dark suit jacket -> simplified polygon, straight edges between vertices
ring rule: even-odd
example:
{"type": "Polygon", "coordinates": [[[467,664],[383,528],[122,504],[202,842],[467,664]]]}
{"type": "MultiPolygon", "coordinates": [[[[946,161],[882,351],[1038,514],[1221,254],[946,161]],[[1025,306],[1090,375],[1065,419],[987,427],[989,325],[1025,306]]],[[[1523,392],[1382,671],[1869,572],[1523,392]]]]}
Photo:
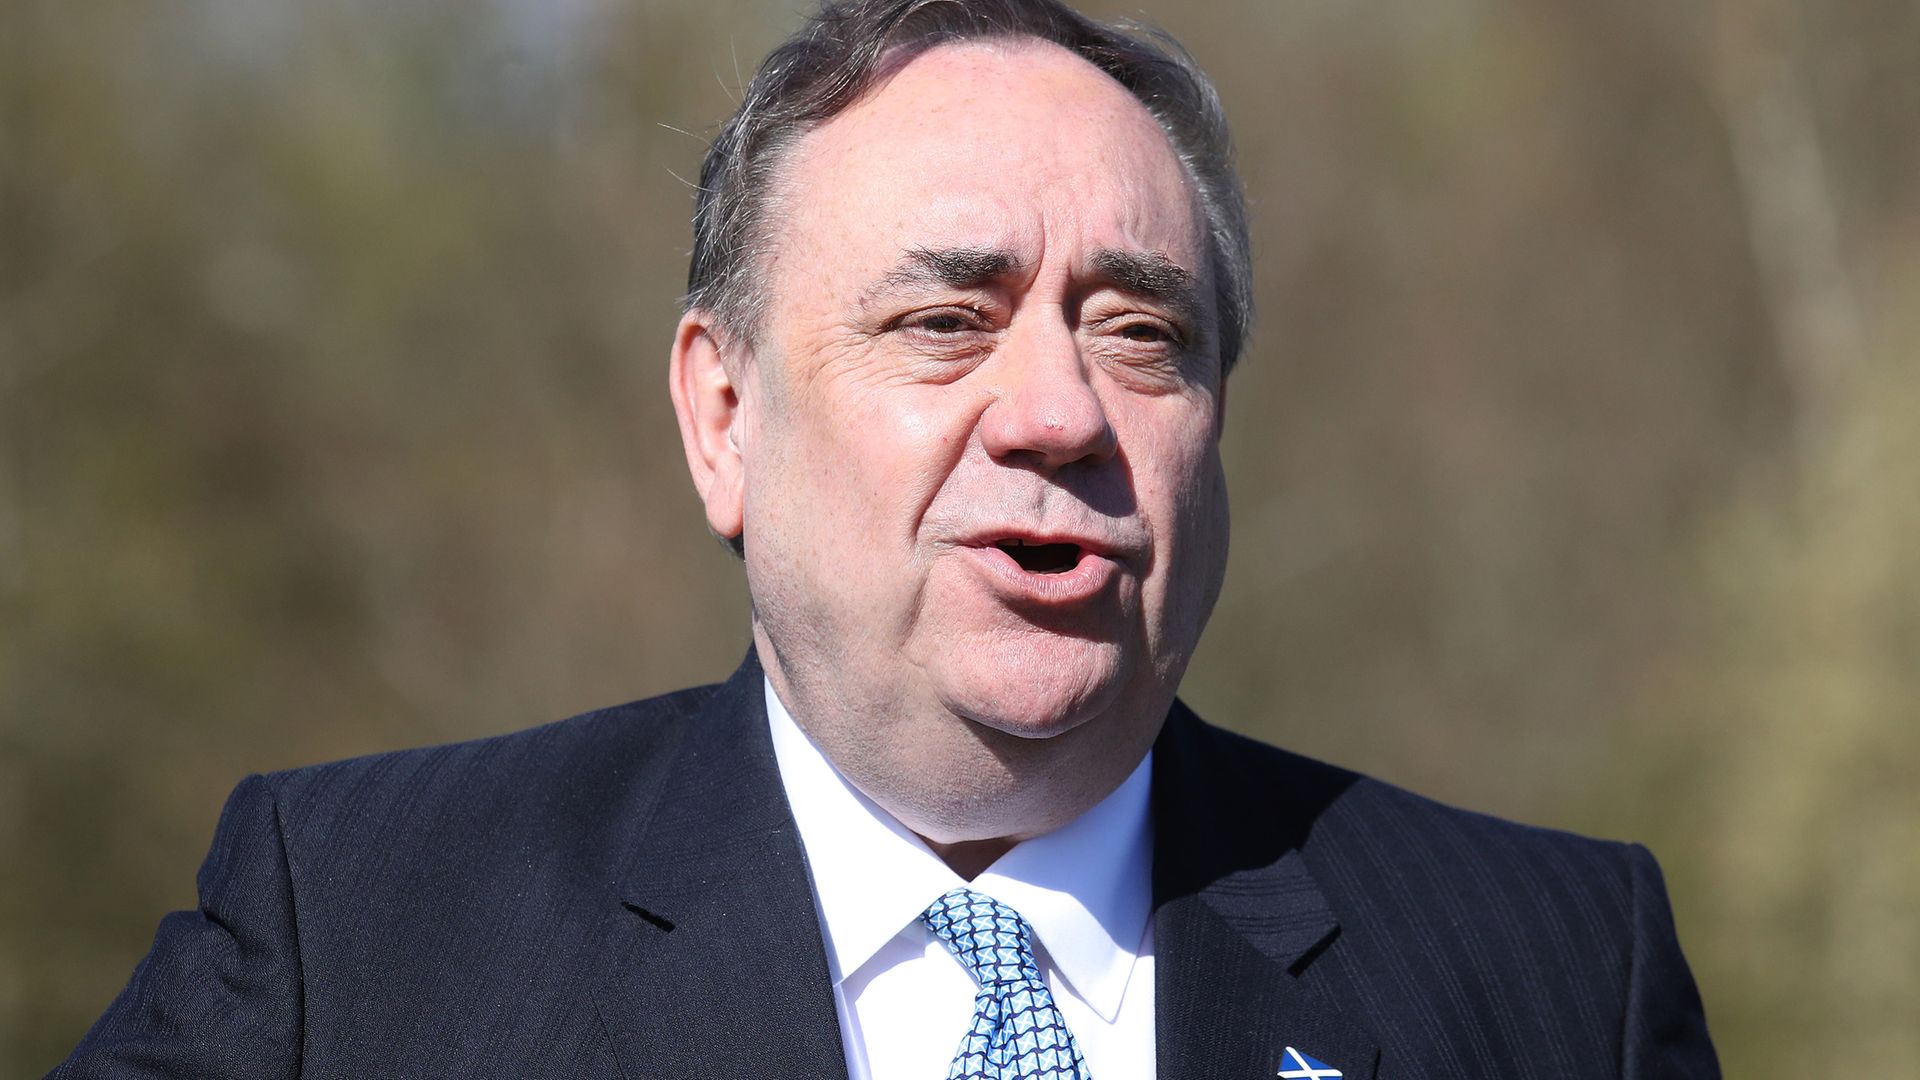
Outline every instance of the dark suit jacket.
{"type": "MultiPolygon", "coordinates": [[[[199,878],[200,910],[169,915],[130,983],[54,1077],[285,1077],[844,1078],[835,1008],[801,845],[781,788],[765,721],[761,671],[752,655],[728,683],[610,709],[497,739],[390,754],[245,780],[232,795],[199,878]]],[[[1170,1080],[1274,1077],[1286,1045],[1342,1070],[1346,1078],[1717,1077],[1698,997],[1678,946],[1657,867],[1644,849],[1529,828],[1441,806],[1402,790],[1210,728],[1177,705],[1157,746],[1153,793],[1158,1076],[1170,1080]]]]}

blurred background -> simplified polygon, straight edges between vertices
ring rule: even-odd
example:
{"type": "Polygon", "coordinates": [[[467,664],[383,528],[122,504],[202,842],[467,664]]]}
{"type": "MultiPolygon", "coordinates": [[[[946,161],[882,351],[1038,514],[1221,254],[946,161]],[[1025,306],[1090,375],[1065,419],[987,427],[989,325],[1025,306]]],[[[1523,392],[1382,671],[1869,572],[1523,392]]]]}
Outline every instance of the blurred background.
{"type": "MultiPolygon", "coordinates": [[[[1235,125],[1255,222],[1260,327],[1233,385],[1227,446],[1237,525],[1228,586],[1185,692],[1213,720],[1477,809],[1650,845],[1660,858],[1729,1076],[1920,1075],[1920,8],[1908,0],[1544,3],[1513,0],[1247,0],[1232,3],[1088,4],[1094,14],[1144,16],[1177,33],[1217,77],[1235,125]]],[[[799,0],[8,0],[0,6],[0,1074],[35,1076],[61,1058],[126,979],[164,911],[194,904],[193,876],[226,793],[247,772],[512,729],[727,674],[748,641],[741,575],[702,527],[663,390],[699,156],[754,64],[799,19],[799,0]]]]}

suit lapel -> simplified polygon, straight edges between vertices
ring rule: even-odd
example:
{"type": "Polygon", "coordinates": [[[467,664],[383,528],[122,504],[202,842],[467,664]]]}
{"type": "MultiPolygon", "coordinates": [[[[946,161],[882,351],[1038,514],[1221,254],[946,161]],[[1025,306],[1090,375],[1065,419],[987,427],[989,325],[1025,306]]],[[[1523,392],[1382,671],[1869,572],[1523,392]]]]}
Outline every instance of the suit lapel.
{"type": "Polygon", "coordinates": [[[765,716],[761,669],[752,654],[710,700],[689,729],[623,878],[607,901],[596,1002],[627,1080],[661,1077],[807,1076],[843,1078],[846,1074],[835,1003],[803,851],[778,775],[765,716]]]}
{"type": "Polygon", "coordinates": [[[1319,977],[1315,962],[1338,943],[1339,925],[1299,851],[1312,820],[1335,792],[1297,790],[1272,758],[1207,727],[1177,703],[1154,750],[1156,1039],[1159,1080],[1218,1080],[1277,1076],[1289,1047],[1341,1071],[1343,1080],[1366,1080],[1376,1075],[1378,1041],[1341,1001],[1331,978],[1319,977]]]}

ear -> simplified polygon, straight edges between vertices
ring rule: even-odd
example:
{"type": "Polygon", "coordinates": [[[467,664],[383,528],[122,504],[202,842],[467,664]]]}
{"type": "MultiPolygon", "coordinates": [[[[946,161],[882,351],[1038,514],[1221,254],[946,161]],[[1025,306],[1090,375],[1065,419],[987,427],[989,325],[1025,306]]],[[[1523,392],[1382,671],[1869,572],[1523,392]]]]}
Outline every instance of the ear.
{"type": "Polygon", "coordinates": [[[703,502],[709,527],[729,541],[742,535],[744,524],[744,415],[734,373],[743,373],[745,357],[724,358],[722,350],[728,340],[711,313],[696,308],[681,317],[670,354],[669,386],[693,483],[703,502]]]}

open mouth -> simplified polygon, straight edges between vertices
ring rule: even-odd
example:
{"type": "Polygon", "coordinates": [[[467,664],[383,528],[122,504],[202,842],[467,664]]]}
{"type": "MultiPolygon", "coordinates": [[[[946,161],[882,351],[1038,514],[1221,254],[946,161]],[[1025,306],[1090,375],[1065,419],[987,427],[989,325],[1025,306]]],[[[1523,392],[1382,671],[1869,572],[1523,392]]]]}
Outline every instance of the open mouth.
{"type": "Polygon", "coordinates": [[[996,546],[1010,556],[1025,570],[1032,573],[1057,574],[1072,570],[1079,562],[1082,549],[1078,545],[1067,543],[1047,543],[1033,544],[1017,539],[997,541],[996,546]]]}

